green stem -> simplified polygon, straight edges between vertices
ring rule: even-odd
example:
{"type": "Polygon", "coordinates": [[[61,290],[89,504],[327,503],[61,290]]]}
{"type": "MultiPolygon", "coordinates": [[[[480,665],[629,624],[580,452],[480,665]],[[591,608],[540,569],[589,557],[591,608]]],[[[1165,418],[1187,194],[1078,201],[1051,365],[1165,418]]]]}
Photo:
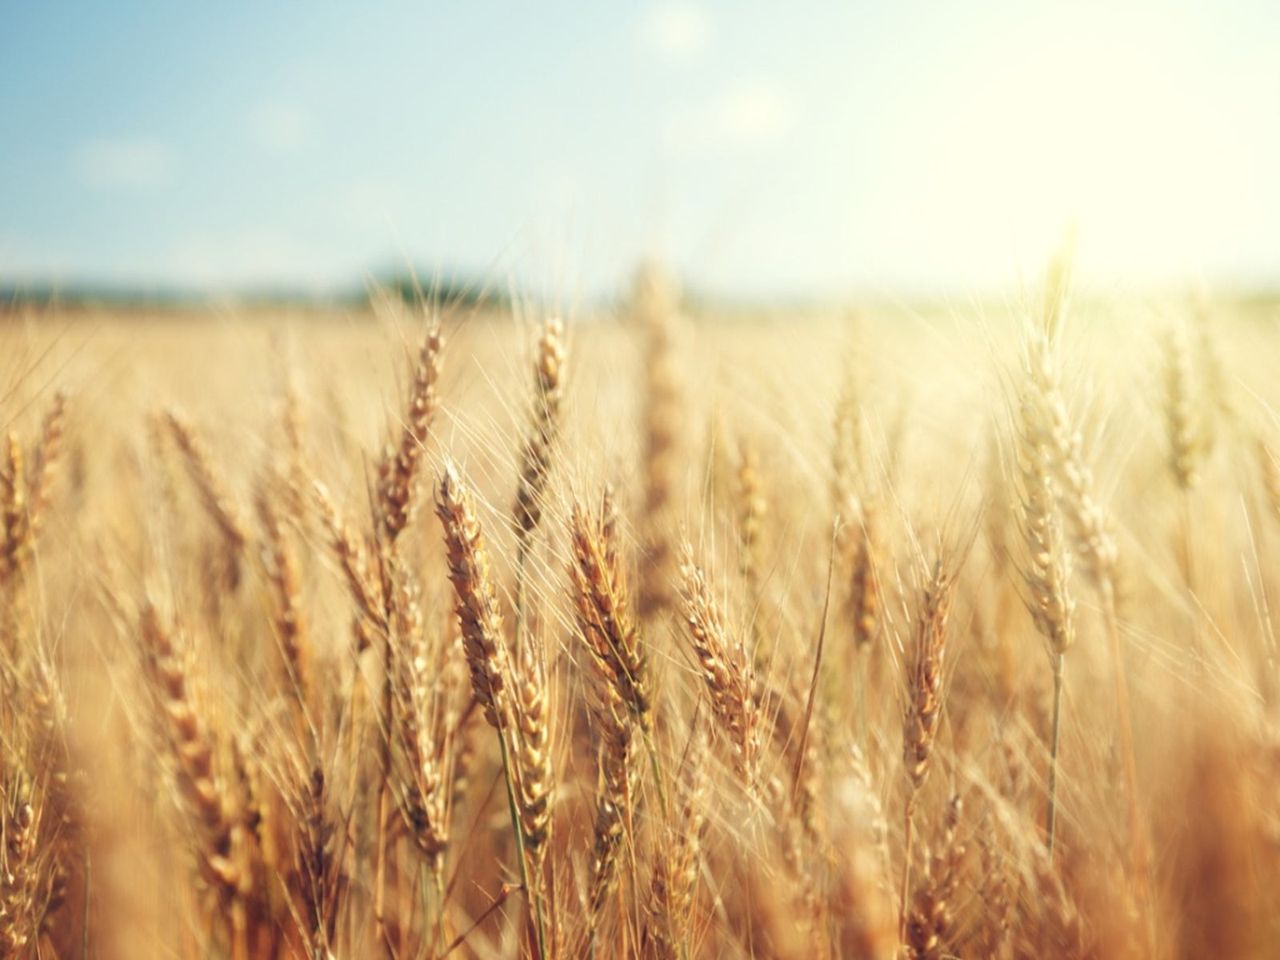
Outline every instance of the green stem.
{"type": "Polygon", "coordinates": [[[651,766],[653,772],[657,791],[664,818],[669,814],[664,779],[652,731],[645,731],[643,735],[647,751],[649,755],[651,766]]]}
{"type": "Polygon", "coordinates": [[[909,787],[909,794],[904,813],[904,856],[903,873],[900,898],[899,939],[901,944],[906,944],[907,923],[909,910],[908,904],[914,833],[913,828],[914,824],[915,790],[909,787]]]}
{"type": "MultiPolygon", "coordinates": [[[[423,871],[430,874],[431,885],[435,895],[436,914],[435,929],[432,942],[430,957],[439,957],[444,933],[446,891],[444,886],[443,869],[443,863],[439,862],[434,865],[423,864],[423,871]]],[[[424,877],[424,897],[427,885],[424,877]]]]}
{"type": "Polygon", "coordinates": [[[530,886],[525,854],[525,848],[513,783],[511,762],[505,732],[498,730],[503,770],[510,815],[515,839],[521,882],[526,894],[533,902],[536,922],[538,949],[537,960],[545,960],[545,924],[542,908],[540,891],[536,891],[530,886]]]}
{"type": "Polygon", "coordinates": [[[1064,685],[1063,668],[1063,655],[1057,654],[1053,660],[1054,676],[1054,693],[1049,774],[1048,779],[1048,804],[1046,820],[1046,846],[1051,859],[1054,851],[1056,825],[1056,801],[1057,773],[1060,739],[1062,690],[1064,685]]]}
{"type": "Polygon", "coordinates": [[[517,656],[517,661],[523,650],[524,636],[527,619],[527,561],[529,553],[529,542],[524,536],[520,536],[517,551],[516,591],[515,600],[515,640],[517,656]]]}
{"type": "MultiPolygon", "coordinates": [[[[1139,905],[1149,914],[1151,890],[1151,856],[1149,842],[1140,811],[1139,792],[1127,670],[1120,634],[1119,618],[1113,581],[1108,576],[1101,584],[1101,595],[1105,623],[1112,655],[1117,715],[1127,792],[1127,810],[1130,838],[1130,866],[1135,876],[1139,905]]],[[[1148,921],[1143,925],[1149,946],[1153,943],[1153,931],[1148,921]]]]}
{"type": "MultiPolygon", "coordinates": [[[[508,767],[508,758],[505,736],[499,736],[503,746],[503,760],[510,806],[520,859],[521,875],[526,892],[532,899],[536,920],[539,950],[538,954],[539,960],[546,957],[546,938],[541,889],[530,889],[525,862],[523,838],[508,767]]],[[[525,635],[527,624],[527,560],[529,553],[529,539],[523,535],[519,538],[515,605],[516,609],[515,637],[517,662],[520,662],[526,640],[525,635]]]]}

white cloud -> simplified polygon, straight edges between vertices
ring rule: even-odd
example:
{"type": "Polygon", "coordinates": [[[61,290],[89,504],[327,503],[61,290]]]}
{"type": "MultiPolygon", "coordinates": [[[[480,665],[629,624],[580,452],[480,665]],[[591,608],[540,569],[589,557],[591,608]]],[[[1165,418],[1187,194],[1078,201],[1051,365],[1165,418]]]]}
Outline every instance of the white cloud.
{"type": "Polygon", "coordinates": [[[305,145],[310,136],[311,126],[307,115],[296,107],[283,102],[270,102],[259,105],[250,116],[250,126],[255,140],[270,152],[280,154],[292,152],[305,145]]]}
{"type": "Polygon", "coordinates": [[[74,153],[72,164],[74,173],[81,182],[94,187],[142,190],[152,188],[167,182],[171,175],[174,164],[173,152],[169,146],[160,140],[149,138],[112,138],[92,140],[81,144],[74,153]]]}
{"type": "Polygon", "coordinates": [[[738,87],[723,98],[718,109],[718,126],[725,137],[736,141],[754,143],[773,140],[785,133],[789,125],[790,115],[789,105],[783,96],[770,84],[763,82],[754,82],[738,87]]]}
{"type": "Polygon", "coordinates": [[[706,47],[710,30],[709,18],[701,8],[693,4],[683,3],[660,3],[649,7],[639,21],[639,38],[644,47],[670,59],[689,59],[702,52],[706,47]]]}

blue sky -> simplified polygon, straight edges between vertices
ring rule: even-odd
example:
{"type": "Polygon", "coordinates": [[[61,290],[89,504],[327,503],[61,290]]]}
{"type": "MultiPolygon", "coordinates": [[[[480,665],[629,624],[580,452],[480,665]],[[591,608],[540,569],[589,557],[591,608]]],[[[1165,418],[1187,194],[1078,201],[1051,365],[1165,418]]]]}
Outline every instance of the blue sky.
{"type": "Polygon", "coordinates": [[[1271,3],[1086,2],[578,3],[155,4],[125,1],[109,5],[5,2],[0,40],[0,278],[186,285],[212,291],[265,283],[340,289],[406,261],[569,297],[613,289],[640,255],[656,252],[706,288],[749,296],[936,289],[979,291],[1033,277],[1068,222],[1080,224],[1080,273],[1113,287],[1202,278],[1220,284],[1280,277],[1280,11],[1271,3]]]}

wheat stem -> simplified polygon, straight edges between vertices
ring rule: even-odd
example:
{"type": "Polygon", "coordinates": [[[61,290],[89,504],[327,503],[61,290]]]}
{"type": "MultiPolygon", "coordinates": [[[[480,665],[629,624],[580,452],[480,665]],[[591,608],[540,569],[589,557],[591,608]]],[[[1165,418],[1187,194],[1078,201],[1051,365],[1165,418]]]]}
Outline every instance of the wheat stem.
{"type": "Polygon", "coordinates": [[[1053,660],[1054,684],[1051,739],[1046,824],[1046,845],[1049,855],[1053,855],[1056,836],[1057,804],[1057,785],[1061,727],[1062,697],[1064,683],[1063,654],[1056,654],[1053,660]]]}

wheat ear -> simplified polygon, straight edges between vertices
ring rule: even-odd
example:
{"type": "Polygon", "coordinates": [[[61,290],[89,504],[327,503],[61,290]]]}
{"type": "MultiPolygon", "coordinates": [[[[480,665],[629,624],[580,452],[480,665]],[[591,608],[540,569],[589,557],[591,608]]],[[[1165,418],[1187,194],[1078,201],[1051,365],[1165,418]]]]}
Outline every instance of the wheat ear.
{"type": "Polygon", "coordinates": [[[904,807],[904,860],[900,907],[900,937],[905,941],[914,830],[914,815],[918,795],[927,777],[940,723],[944,699],[944,659],[948,636],[948,625],[955,579],[939,558],[926,585],[906,665],[907,698],[903,722],[903,756],[906,779],[906,799],[904,807]]]}
{"type": "Polygon", "coordinates": [[[378,515],[386,540],[393,543],[411,521],[416,503],[420,461],[425,451],[431,423],[438,405],[437,383],[440,375],[443,338],[438,320],[432,320],[412,368],[412,380],[398,442],[387,449],[378,469],[378,515]]]}

